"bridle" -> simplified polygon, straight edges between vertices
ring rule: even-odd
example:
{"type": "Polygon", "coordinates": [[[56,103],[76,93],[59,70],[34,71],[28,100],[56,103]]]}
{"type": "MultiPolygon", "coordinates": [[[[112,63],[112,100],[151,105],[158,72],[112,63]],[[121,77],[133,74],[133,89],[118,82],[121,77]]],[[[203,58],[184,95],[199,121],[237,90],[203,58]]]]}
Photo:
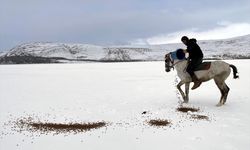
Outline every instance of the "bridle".
{"type": "Polygon", "coordinates": [[[170,53],[169,53],[165,55],[165,69],[167,67],[171,69],[172,68],[173,70],[175,65],[174,60],[172,60],[171,56],[170,58],[170,53]],[[169,61],[171,64],[172,65],[169,65],[169,61]]]}
{"type": "MultiPolygon", "coordinates": [[[[183,61],[182,60],[175,62],[174,63],[174,59],[171,58],[171,53],[169,53],[165,55],[165,69],[170,68],[169,71],[171,70],[171,67],[174,71],[174,66],[179,63],[183,61]],[[169,61],[171,64],[172,65],[169,65],[169,61]]],[[[167,69],[166,71],[168,72],[167,69]]]]}

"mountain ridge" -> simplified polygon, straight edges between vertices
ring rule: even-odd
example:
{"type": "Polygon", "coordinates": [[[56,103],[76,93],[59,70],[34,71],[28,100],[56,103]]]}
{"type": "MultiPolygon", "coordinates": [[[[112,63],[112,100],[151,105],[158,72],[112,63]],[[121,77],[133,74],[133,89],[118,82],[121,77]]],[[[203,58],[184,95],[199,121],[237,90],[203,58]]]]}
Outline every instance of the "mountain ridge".
{"type": "MultiPolygon", "coordinates": [[[[9,64],[32,63],[61,63],[84,62],[88,61],[97,62],[107,62],[140,61],[159,61],[164,59],[164,55],[169,52],[173,51],[179,48],[186,48],[182,43],[177,43],[158,45],[153,45],[135,46],[131,45],[127,46],[102,46],[86,44],[57,43],[47,42],[35,42],[33,43],[26,43],[19,45],[0,55],[0,64],[9,64]]],[[[218,40],[205,40],[197,41],[203,51],[206,59],[243,59],[250,58],[250,35],[243,36],[226,39],[218,40]]]]}

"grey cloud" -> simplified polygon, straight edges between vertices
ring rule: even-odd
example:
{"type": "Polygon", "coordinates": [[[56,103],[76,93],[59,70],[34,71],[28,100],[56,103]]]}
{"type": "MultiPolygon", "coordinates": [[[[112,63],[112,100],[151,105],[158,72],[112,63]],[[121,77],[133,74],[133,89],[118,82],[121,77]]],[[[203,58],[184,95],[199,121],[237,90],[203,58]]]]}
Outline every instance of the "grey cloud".
{"type": "Polygon", "coordinates": [[[111,0],[76,0],[72,1],[68,0],[54,1],[45,0],[41,1],[25,0],[2,0],[0,7],[0,49],[7,49],[16,46],[10,43],[15,43],[20,44],[26,41],[45,41],[74,42],[98,44],[126,43],[134,39],[151,37],[163,33],[170,33],[192,28],[198,28],[204,30],[212,28],[220,21],[241,22],[250,22],[248,14],[250,14],[250,2],[247,0],[231,1],[225,0],[217,1],[213,0],[195,1],[188,1],[184,0],[170,1],[160,0],[156,1],[148,0],[129,0],[125,1],[111,0]]]}

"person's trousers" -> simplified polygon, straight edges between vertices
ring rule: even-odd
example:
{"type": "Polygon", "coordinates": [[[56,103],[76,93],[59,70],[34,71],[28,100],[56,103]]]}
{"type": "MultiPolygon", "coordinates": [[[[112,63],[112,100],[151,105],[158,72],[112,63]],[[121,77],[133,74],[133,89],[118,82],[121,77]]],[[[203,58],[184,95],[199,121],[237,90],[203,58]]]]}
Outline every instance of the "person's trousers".
{"type": "Polygon", "coordinates": [[[202,58],[197,58],[199,59],[195,59],[189,60],[188,65],[186,70],[190,75],[191,77],[194,76],[194,72],[196,67],[202,63],[202,58]]]}

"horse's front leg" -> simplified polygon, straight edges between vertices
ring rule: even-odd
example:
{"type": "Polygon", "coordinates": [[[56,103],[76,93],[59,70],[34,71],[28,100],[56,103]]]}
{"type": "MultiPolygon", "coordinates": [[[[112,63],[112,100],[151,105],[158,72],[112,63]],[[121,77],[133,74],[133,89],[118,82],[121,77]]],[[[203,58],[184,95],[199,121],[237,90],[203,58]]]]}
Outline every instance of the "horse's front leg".
{"type": "Polygon", "coordinates": [[[181,81],[177,84],[177,89],[178,89],[184,101],[185,103],[186,101],[186,96],[184,92],[182,91],[181,87],[184,83],[185,82],[181,81]]]}
{"type": "Polygon", "coordinates": [[[189,99],[189,89],[190,83],[188,82],[189,83],[185,83],[185,97],[184,102],[187,103],[188,103],[189,99]]]}

